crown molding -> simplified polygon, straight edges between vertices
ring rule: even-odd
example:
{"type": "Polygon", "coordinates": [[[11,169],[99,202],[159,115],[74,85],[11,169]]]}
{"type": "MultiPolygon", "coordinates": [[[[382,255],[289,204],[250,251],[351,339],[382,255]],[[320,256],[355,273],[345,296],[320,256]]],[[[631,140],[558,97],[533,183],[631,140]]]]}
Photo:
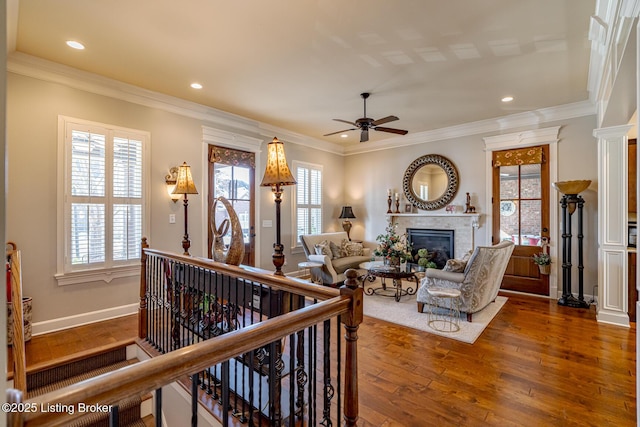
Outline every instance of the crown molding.
{"type": "MultiPolygon", "coordinates": [[[[88,92],[153,108],[233,129],[221,138],[227,141],[234,138],[238,141],[243,138],[234,130],[263,136],[269,140],[275,135],[288,142],[343,156],[386,150],[467,136],[499,132],[517,128],[539,126],[544,123],[597,114],[596,109],[592,102],[586,101],[540,109],[438,129],[402,136],[397,136],[381,141],[351,146],[344,146],[306,136],[286,129],[249,119],[189,101],[140,88],[136,86],[14,51],[8,58],[7,68],[9,72],[63,85],[88,92]]],[[[250,147],[254,142],[246,141],[250,147]]]]}
{"type": "Polygon", "coordinates": [[[267,137],[270,141],[275,135],[279,139],[287,142],[312,148],[315,150],[323,151],[343,156],[346,148],[338,144],[333,143],[317,139],[282,128],[264,123],[260,123],[260,135],[267,137]]]}
{"type": "Polygon", "coordinates": [[[57,63],[45,60],[18,52],[9,55],[7,62],[7,68],[8,72],[63,85],[76,89],[132,103],[162,110],[172,113],[256,134],[259,126],[258,122],[236,115],[189,101],[156,92],[80,70],[57,63]]]}
{"type": "Polygon", "coordinates": [[[496,118],[479,121],[413,134],[409,136],[396,137],[370,144],[365,147],[357,146],[345,148],[345,155],[351,155],[422,144],[431,142],[483,134],[501,132],[511,129],[538,126],[551,122],[560,121],[578,117],[596,115],[596,107],[589,100],[579,102],[529,111],[496,118]]]}

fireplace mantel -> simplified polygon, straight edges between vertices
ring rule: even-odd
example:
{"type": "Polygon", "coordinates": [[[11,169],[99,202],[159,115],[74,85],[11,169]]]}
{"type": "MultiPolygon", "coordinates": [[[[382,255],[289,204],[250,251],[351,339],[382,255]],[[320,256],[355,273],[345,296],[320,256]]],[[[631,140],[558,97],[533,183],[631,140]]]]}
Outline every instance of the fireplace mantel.
{"type": "Polygon", "coordinates": [[[458,217],[464,217],[470,219],[470,224],[475,230],[481,227],[480,221],[483,215],[484,214],[476,213],[467,214],[463,213],[447,213],[443,214],[437,213],[393,213],[389,214],[386,214],[387,218],[387,221],[391,223],[394,222],[394,217],[430,217],[439,218],[443,217],[447,218],[458,217]]]}
{"type": "Polygon", "coordinates": [[[455,231],[455,258],[462,258],[466,252],[475,248],[475,244],[474,231],[481,227],[481,220],[484,215],[479,213],[466,214],[464,213],[393,213],[386,214],[387,220],[390,224],[397,224],[399,234],[406,233],[406,229],[411,228],[427,228],[453,230],[455,231]]]}

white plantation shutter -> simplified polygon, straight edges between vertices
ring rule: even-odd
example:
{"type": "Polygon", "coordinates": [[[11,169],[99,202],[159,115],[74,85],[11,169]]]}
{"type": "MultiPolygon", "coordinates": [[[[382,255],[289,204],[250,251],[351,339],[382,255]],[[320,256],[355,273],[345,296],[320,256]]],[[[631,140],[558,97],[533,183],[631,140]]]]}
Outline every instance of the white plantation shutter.
{"type": "Polygon", "coordinates": [[[72,130],[71,135],[71,210],[70,261],[72,265],[93,265],[105,262],[105,209],[106,205],[105,182],[106,159],[105,154],[105,130],[96,128],[95,132],[72,130]]]}
{"type": "Polygon", "coordinates": [[[144,164],[143,160],[144,146],[148,136],[144,133],[136,134],[82,121],[78,123],[70,121],[64,123],[65,129],[64,150],[67,168],[64,185],[66,196],[64,200],[65,229],[63,272],[98,269],[138,264],[141,254],[140,246],[144,227],[144,164]]]}
{"type": "Polygon", "coordinates": [[[297,227],[294,245],[300,245],[300,240],[299,236],[303,234],[317,234],[322,232],[322,166],[293,161],[293,166],[296,172],[297,183],[296,188],[296,205],[294,211],[296,217],[294,221],[297,227]]]}
{"type": "Polygon", "coordinates": [[[142,140],[114,137],[113,176],[113,234],[112,238],[113,244],[113,260],[118,261],[140,259],[140,243],[142,235],[142,140]]]}

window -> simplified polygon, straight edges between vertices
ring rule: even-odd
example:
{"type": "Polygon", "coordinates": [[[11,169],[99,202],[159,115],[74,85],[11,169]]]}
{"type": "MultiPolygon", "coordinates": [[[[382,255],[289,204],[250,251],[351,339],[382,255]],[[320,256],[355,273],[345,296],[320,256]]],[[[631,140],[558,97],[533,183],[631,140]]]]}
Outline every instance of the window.
{"type": "Polygon", "coordinates": [[[300,246],[300,235],[305,234],[318,234],[322,232],[322,166],[294,161],[293,166],[297,182],[296,189],[296,196],[294,210],[294,219],[293,223],[298,226],[294,233],[295,239],[294,246],[300,246]]]}
{"type": "Polygon", "coordinates": [[[120,277],[137,274],[141,254],[141,239],[147,223],[145,204],[145,151],[149,135],[145,132],[119,128],[102,124],[61,117],[60,122],[61,131],[60,150],[64,167],[59,184],[63,200],[61,214],[64,220],[59,241],[62,246],[59,254],[57,278],[62,285],[87,281],[87,272],[110,273],[101,279],[108,281],[115,277],[120,277]]]}

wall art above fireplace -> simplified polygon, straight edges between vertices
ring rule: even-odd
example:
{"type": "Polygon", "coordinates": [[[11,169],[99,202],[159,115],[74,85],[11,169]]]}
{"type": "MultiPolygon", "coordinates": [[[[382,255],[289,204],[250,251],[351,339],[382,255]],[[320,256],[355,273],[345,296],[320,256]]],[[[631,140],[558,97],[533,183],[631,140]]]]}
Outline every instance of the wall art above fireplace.
{"type": "Polygon", "coordinates": [[[458,191],[459,181],[457,169],[450,160],[442,156],[434,154],[428,154],[420,157],[412,162],[405,172],[403,179],[403,189],[406,199],[413,205],[422,210],[435,210],[445,207],[454,197],[458,191]]]}

